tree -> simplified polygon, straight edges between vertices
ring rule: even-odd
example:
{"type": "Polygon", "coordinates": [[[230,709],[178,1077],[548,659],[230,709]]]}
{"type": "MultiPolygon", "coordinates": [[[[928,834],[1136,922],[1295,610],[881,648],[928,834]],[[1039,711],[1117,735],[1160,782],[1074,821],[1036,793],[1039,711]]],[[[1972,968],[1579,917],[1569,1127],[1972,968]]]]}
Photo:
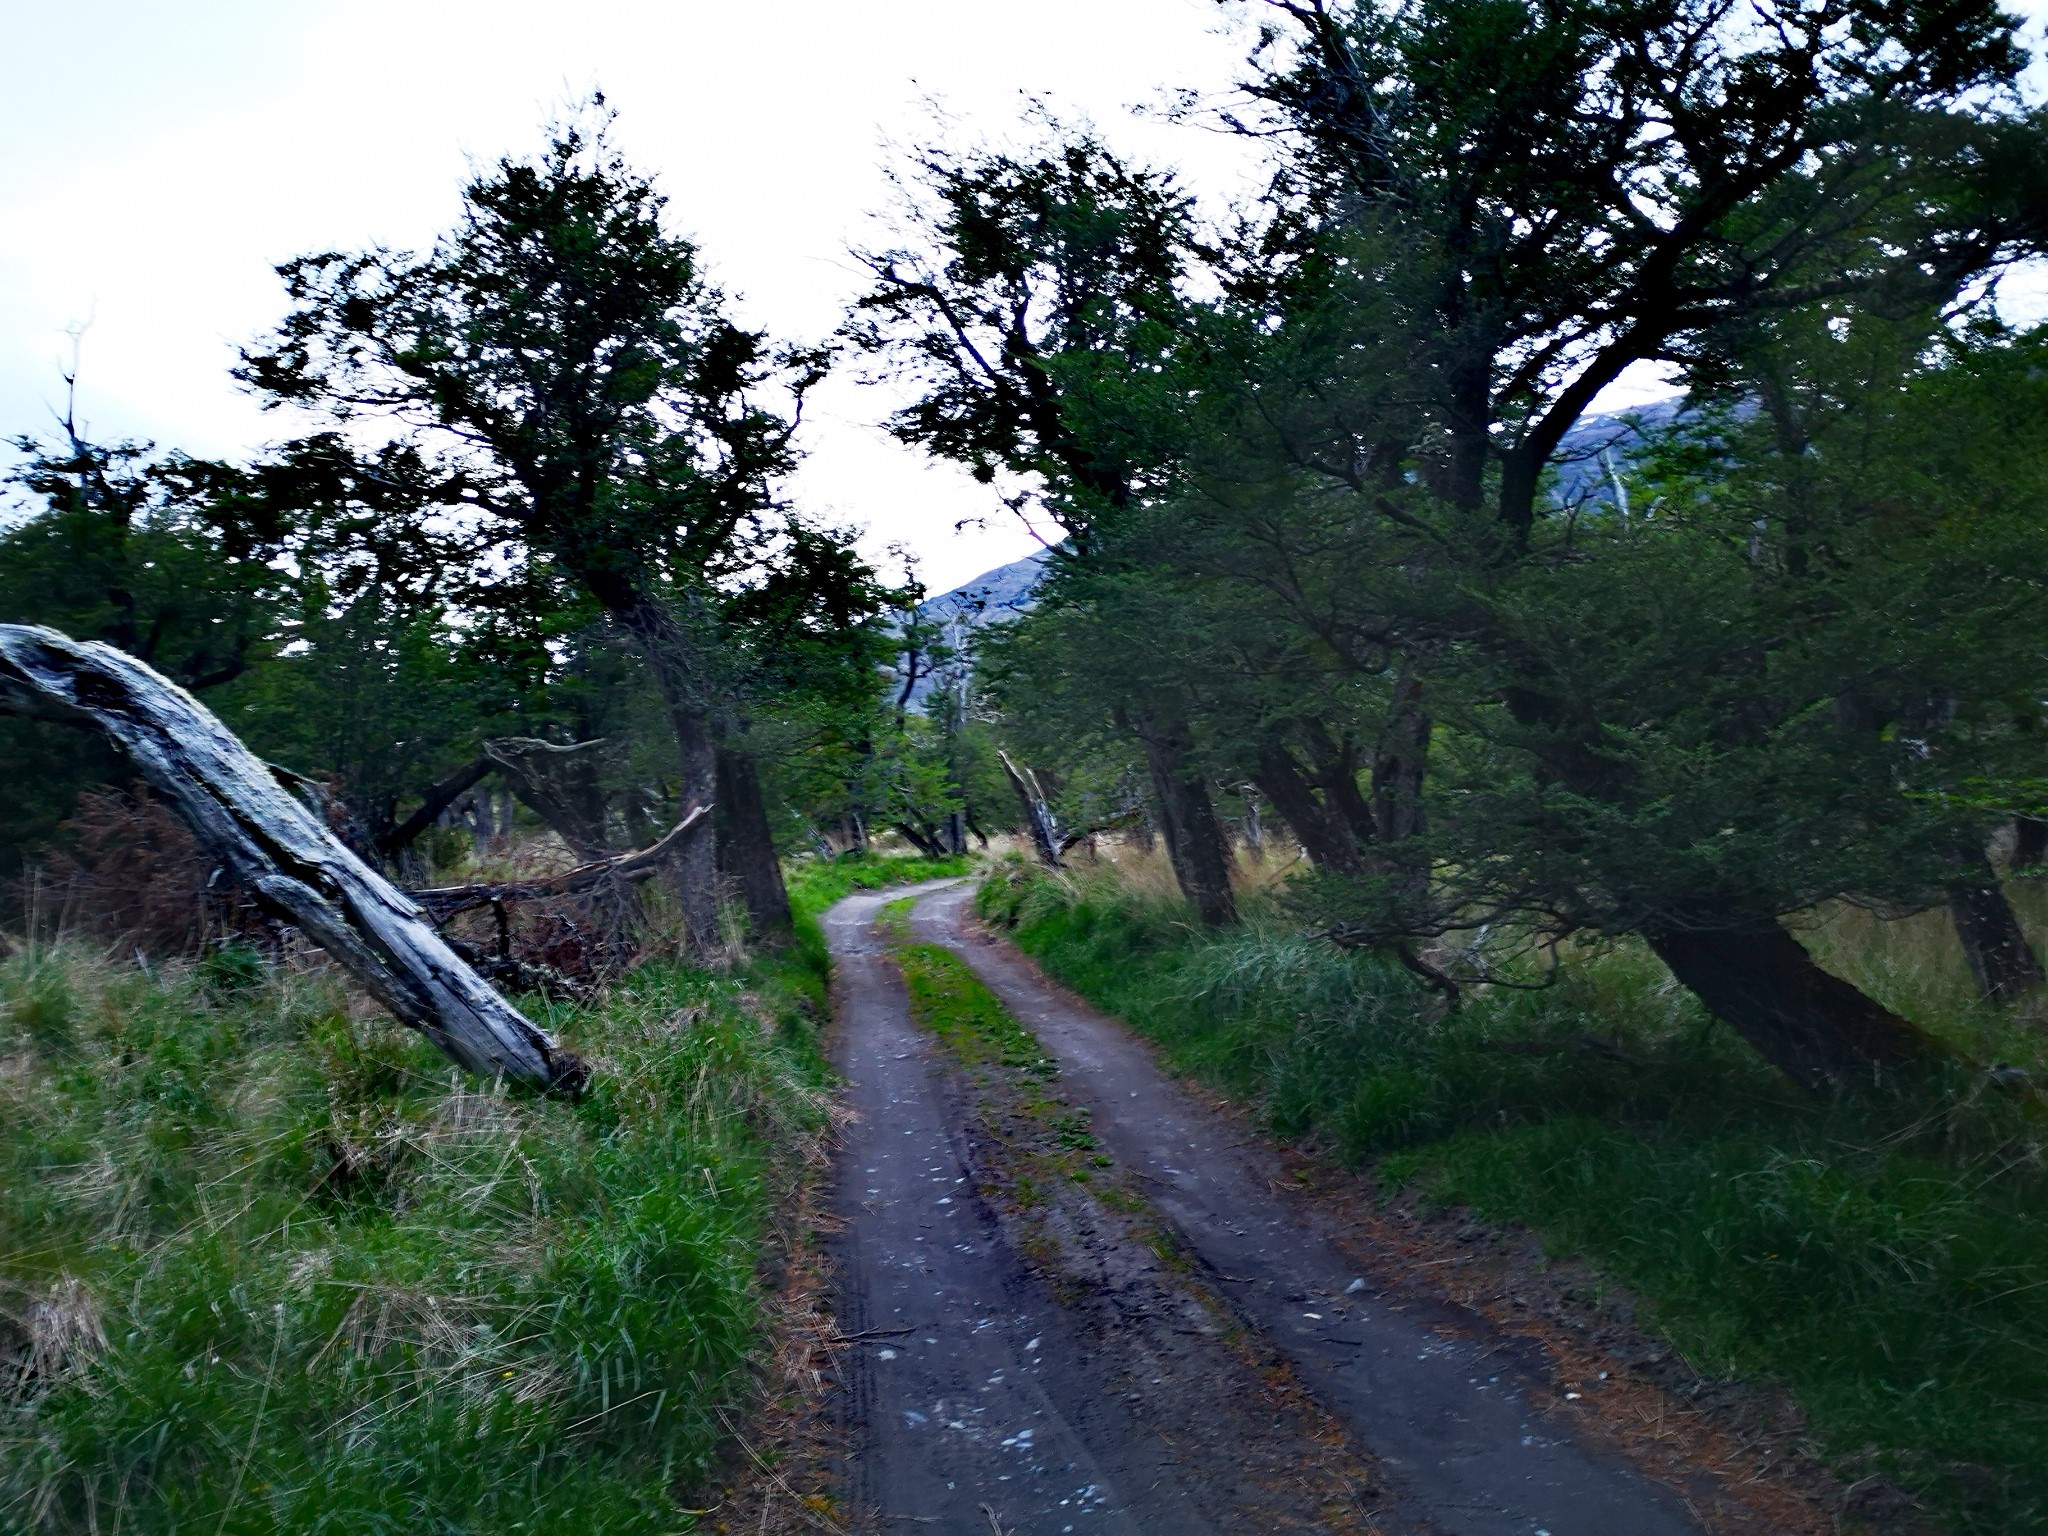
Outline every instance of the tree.
{"type": "MultiPolygon", "coordinates": [[[[1930,334],[1863,320],[1778,339],[1775,376],[1788,395],[1778,411],[1723,409],[1683,423],[1638,466],[1633,501],[1649,515],[1587,518],[1551,561],[1522,563],[1486,591],[1491,637],[1448,658],[1438,669],[1449,741],[1438,790],[1439,922],[1518,917],[1550,932],[1639,932],[1687,985],[1786,1073],[1814,1088],[1855,1083],[1928,1061],[1939,1052],[1921,1032],[1813,965],[1781,920],[1838,897],[1908,912],[1995,890],[1982,850],[1993,825],[2026,799],[2038,722],[2043,610],[2034,573],[2048,552],[2038,510],[2042,485],[2040,341],[1930,334]]],[[[2022,935],[2008,963],[2032,962],[2022,935]]]]}
{"type": "MultiPolygon", "coordinates": [[[[1637,781],[1613,757],[1608,716],[1587,707],[1581,685],[1604,692],[1570,629],[1517,629],[1525,615],[1503,600],[1579,569],[1581,509],[1549,503],[1542,486],[1559,448],[1601,389],[1638,361],[1672,362],[1703,389],[1734,378],[1753,330],[1772,317],[1936,309],[2040,245],[2046,149],[2039,119],[2020,105],[2011,23],[1989,4],[1889,5],[1840,0],[1802,7],[1688,0],[1532,8],[1499,0],[1432,0],[1404,6],[1273,0],[1249,92],[1266,116],[1240,125],[1289,145],[1258,240],[1244,244],[1217,347],[1240,359],[1244,382],[1203,437],[1211,462],[1189,470],[1214,519],[1252,526],[1246,580],[1266,583],[1345,664],[1383,680],[1410,717],[1390,713],[1411,805],[1424,804],[1423,765],[1451,708],[1481,737],[1511,729],[1540,761],[1544,793],[1564,793],[1514,845],[1616,860],[1557,875],[1559,892],[1612,887],[1638,868],[1620,830],[1637,781]],[[1461,693],[1483,671],[1492,693],[1461,693]]],[[[1640,929],[1736,1025],[1784,1036],[1775,1058],[1837,1081],[1918,1055],[1909,1031],[1815,967],[1778,926],[1782,906],[1730,905],[1709,878],[1683,912],[1640,929]]],[[[1425,927],[1423,912],[1388,913],[1386,881],[1369,891],[1385,932],[1425,927]]],[[[1665,693],[1657,698],[1705,732],[1703,701],[1665,693]]],[[[1666,606],[1657,644],[1694,627],[1666,606]]],[[[1634,651],[1619,647],[1599,662],[1631,677],[1634,651]]],[[[1622,613],[1642,614],[1637,592],[1612,593],[1622,613]]],[[[1656,719],[1639,700],[1623,713],[1648,728],[1656,719]]]]}
{"type": "MultiPolygon", "coordinates": [[[[1087,563],[1132,511],[1169,493],[1177,480],[1186,406],[1177,367],[1189,303],[1185,289],[1198,249],[1191,202],[1169,176],[1128,165],[1088,134],[1054,133],[1032,156],[927,151],[916,157],[903,187],[908,244],[861,254],[877,282],[857,303],[848,330],[855,344],[921,388],[921,397],[890,420],[898,438],[965,465],[985,484],[1003,478],[1012,506],[1040,508],[1066,535],[1064,558],[1087,563]]],[[[1121,728],[1141,742],[1177,875],[1206,924],[1235,922],[1226,845],[1184,721],[1175,716],[1173,697],[1126,695],[1104,700],[1121,728]]]]}
{"type": "MultiPolygon", "coordinates": [[[[494,551],[527,578],[566,580],[636,643],[658,683],[678,753],[682,809],[714,802],[722,776],[730,793],[723,815],[759,925],[786,928],[789,916],[753,765],[734,705],[736,656],[725,631],[731,597],[773,565],[788,528],[774,485],[792,466],[801,399],[821,367],[817,354],[776,347],[730,320],[724,296],[703,278],[695,246],[664,227],[664,198],[610,146],[601,96],[577,119],[557,127],[538,160],[504,159],[465,189],[463,219],[423,257],[382,250],[302,257],[281,268],[293,306],[268,347],[246,352],[238,375],[271,403],[321,407],[343,420],[379,415],[415,440],[439,443],[451,460],[451,507],[471,531],[479,557],[494,551]]],[[[716,941],[716,860],[712,838],[700,835],[678,857],[678,895],[692,943],[716,941]]]]}

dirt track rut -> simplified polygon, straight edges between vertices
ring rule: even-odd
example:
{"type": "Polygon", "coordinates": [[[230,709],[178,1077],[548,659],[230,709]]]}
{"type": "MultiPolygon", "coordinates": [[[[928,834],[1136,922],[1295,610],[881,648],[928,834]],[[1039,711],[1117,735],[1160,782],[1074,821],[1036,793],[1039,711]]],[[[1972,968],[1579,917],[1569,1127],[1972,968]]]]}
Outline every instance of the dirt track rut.
{"type": "MultiPolygon", "coordinates": [[[[826,916],[837,969],[840,1057],[858,1119],[841,1154],[838,1321],[857,1341],[842,1372],[851,1495],[895,1530],[1003,1531],[1172,1533],[1273,1528],[1218,1514],[1207,1467],[1189,1462],[1141,1395],[1107,1390],[1103,1375],[1119,1357],[1106,1323],[1058,1294],[978,1190],[960,1085],[908,1017],[906,999],[872,921],[901,891],[853,896],[826,916]]],[[[1047,985],[1027,960],[966,921],[969,886],[924,887],[911,932],[956,951],[1058,1062],[1064,1095],[1090,1111],[1096,1141],[1129,1171],[1198,1262],[1197,1276],[1342,1424],[1355,1451],[1376,1462],[1369,1526],[1482,1536],[1680,1536],[1699,1531],[1679,1498],[1579,1436],[1528,1345],[1506,1340],[1463,1309],[1363,1282],[1321,1213],[1286,1189],[1278,1157],[1178,1087],[1125,1030],[1047,985]]],[[[1212,1362],[1201,1398],[1243,1396],[1212,1362]]],[[[1215,1403],[1181,1405],[1192,1427],[1215,1403]]]]}

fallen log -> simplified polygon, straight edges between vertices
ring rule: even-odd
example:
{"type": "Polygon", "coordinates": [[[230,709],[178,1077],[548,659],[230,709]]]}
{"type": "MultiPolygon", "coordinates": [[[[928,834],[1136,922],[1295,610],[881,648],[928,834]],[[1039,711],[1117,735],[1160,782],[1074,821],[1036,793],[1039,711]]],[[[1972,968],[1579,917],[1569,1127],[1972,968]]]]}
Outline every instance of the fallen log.
{"type": "Polygon", "coordinates": [[[0,625],[0,710],[97,729],[126,754],[136,769],[184,818],[201,842],[259,901],[296,925],[403,1022],[424,1034],[455,1062],[473,1071],[574,1095],[588,1078],[584,1064],[516,1010],[455,955],[418,906],[343,845],[219,720],[188,693],[124,651],[36,626],[0,625]]]}
{"type": "Polygon", "coordinates": [[[711,806],[694,806],[675,827],[648,848],[586,863],[550,877],[413,890],[406,894],[442,921],[463,911],[500,902],[574,894],[612,882],[644,880],[660,870],[688,833],[710,812],[711,806]]]}

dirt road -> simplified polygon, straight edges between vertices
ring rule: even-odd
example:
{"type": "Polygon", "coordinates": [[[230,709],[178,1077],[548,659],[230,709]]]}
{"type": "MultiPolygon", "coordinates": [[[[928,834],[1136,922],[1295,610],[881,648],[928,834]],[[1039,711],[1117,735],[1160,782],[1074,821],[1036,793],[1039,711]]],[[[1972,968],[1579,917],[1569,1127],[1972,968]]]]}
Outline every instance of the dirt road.
{"type": "Polygon", "coordinates": [[[1174,1274],[1097,1203],[1057,1213],[1057,1242],[1019,1224],[989,1147],[1008,1139],[977,1095],[914,1025],[873,917],[897,892],[853,896],[826,917],[837,968],[840,1056],[857,1114],[840,1163],[839,1327],[858,1340],[843,1371],[851,1495],[882,1515],[884,1529],[1162,1532],[1345,1528],[1523,1536],[1674,1536],[1698,1531],[1680,1499],[1576,1436],[1538,1360],[1467,1312],[1365,1283],[1318,1212],[1285,1189],[1276,1156],[1172,1083],[1126,1031],[1047,986],[1021,955],[963,924],[969,886],[923,888],[912,935],[955,950],[1058,1063],[1060,1092],[1089,1113],[1102,1164],[1117,1163],[1196,1261],[1174,1274]],[[1322,1446],[1313,1470],[1289,1472],[1284,1444],[1322,1446]],[[1325,1487],[1342,1486],[1351,1502],[1330,1502],[1325,1487]]]}

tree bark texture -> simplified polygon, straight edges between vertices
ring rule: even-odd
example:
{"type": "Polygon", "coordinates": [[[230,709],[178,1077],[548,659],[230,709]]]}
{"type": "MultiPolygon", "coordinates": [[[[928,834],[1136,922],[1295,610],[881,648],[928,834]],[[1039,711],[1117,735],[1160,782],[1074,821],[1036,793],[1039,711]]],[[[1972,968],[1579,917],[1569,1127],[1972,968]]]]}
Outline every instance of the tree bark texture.
{"type": "Polygon", "coordinates": [[[1421,834],[1425,829],[1422,805],[1422,789],[1426,771],[1431,724],[1422,707],[1421,682],[1404,674],[1397,683],[1395,707],[1372,767],[1373,820],[1380,842],[1390,845],[1421,834]]]}
{"type": "Polygon", "coordinates": [[[1996,877],[1986,863],[1980,871],[1980,879],[1952,883],[1946,890],[1948,911],[1983,1000],[1995,1003],[2010,1002],[2028,989],[2048,979],[1996,877]]]}
{"type": "Polygon", "coordinates": [[[1852,985],[1826,971],[1777,923],[1736,930],[1661,928],[1644,931],[1646,940],[1677,978],[1778,1070],[1813,1092],[1875,1086],[1905,1067],[1928,1064],[1944,1054],[1939,1043],[1908,1021],[1887,1010],[1852,985]]]}
{"type": "Polygon", "coordinates": [[[718,747],[714,755],[721,817],[716,831],[748,911],[752,932],[763,938],[784,935],[793,931],[792,915],[754,758],[737,747],[718,747]]]}
{"type": "Polygon", "coordinates": [[[1184,734],[1177,728],[1134,716],[1131,723],[1142,745],[1161,812],[1161,827],[1178,883],[1205,926],[1217,928],[1233,926],[1238,920],[1230,880],[1230,851],[1204,781],[1192,770],[1184,734]]]}
{"type": "Polygon", "coordinates": [[[470,1070],[574,1093],[588,1076],[582,1062],[514,1009],[455,955],[414,903],[345,847],[202,704],[139,661],[104,643],[80,642],[41,627],[0,625],[0,710],[95,727],[124,752],[144,779],[170,802],[232,875],[319,945],[398,1018],[427,1036],[449,1057],[470,1070]]]}

